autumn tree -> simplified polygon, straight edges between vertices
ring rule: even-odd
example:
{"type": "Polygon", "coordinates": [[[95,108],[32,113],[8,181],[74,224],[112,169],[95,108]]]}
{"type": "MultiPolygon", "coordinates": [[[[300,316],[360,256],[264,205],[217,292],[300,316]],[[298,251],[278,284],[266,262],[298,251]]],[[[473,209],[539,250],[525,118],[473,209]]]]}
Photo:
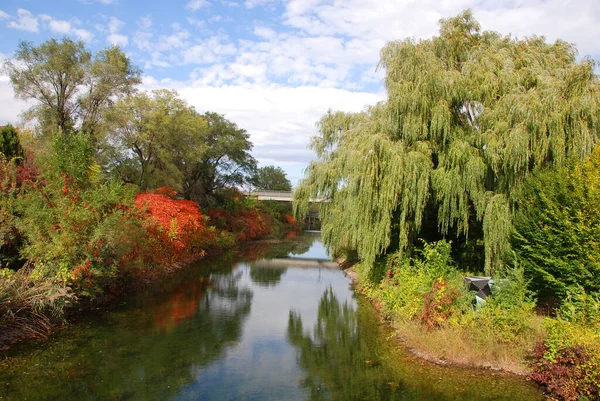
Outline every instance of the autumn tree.
{"type": "Polygon", "coordinates": [[[137,184],[142,191],[168,185],[181,191],[185,177],[191,173],[192,166],[205,155],[208,146],[206,143],[207,125],[203,117],[178,96],[177,91],[165,90],[156,90],[151,93],[142,92],[119,100],[114,108],[107,113],[107,133],[101,154],[106,168],[126,182],[137,184]]]}
{"type": "Polygon", "coordinates": [[[518,190],[529,172],[563,165],[571,158],[582,160],[597,144],[600,113],[600,88],[592,60],[585,58],[578,62],[575,46],[562,41],[547,43],[542,36],[520,39],[482,30],[469,10],[456,17],[440,21],[439,35],[427,40],[408,39],[388,43],[381,51],[380,67],[384,69],[387,100],[358,113],[329,112],[319,121],[320,134],[313,138],[311,146],[320,159],[309,166],[307,177],[295,192],[297,211],[306,210],[309,197],[324,197],[331,201],[322,204],[323,239],[335,252],[345,248],[356,250],[367,268],[390,247],[403,251],[409,249],[416,238],[432,231],[441,237],[451,234],[463,238],[481,232],[484,247],[486,272],[491,272],[502,263],[502,256],[509,248],[509,237],[518,190]],[[425,222],[433,222],[431,229],[423,231],[425,222]]]}
{"type": "Polygon", "coordinates": [[[128,57],[117,47],[103,49],[93,56],[85,47],[85,43],[65,38],[59,40],[52,38],[38,46],[26,41],[20,42],[13,60],[5,62],[4,69],[9,75],[16,97],[26,100],[33,100],[37,103],[26,113],[29,117],[37,119],[43,133],[51,132],[57,128],[64,132],[77,128],[88,134],[93,134],[102,120],[102,114],[113,102],[116,97],[131,93],[136,85],[141,82],[139,69],[132,65],[128,57]]]}
{"type": "Polygon", "coordinates": [[[251,183],[253,187],[259,190],[268,190],[291,191],[292,186],[285,173],[281,167],[271,166],[266,166],[258,169],[251,179],[251,183]]]}
{"type": "Polygon", "coordinates": [[[203,205],[215,205],[219,191],[229,187],[241,186],[249,181],[251,174],[256,170],[256,161],[251,155],[252,144],[249,139],[249,135],[246,130],[238,127],[234,122],[230,121],[220,114],[207,111],[203,116],[208,125],[208,130],[204,139],[207,150],[201,158],[191,163],[184,178],[184,191],[186,198],[194,200],[203,205]]]}

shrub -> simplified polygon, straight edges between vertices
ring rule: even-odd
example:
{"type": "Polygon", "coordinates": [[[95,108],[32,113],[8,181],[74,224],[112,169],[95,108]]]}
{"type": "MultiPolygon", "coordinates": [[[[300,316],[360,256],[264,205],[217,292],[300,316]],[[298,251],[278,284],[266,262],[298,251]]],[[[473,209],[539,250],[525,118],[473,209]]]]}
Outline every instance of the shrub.
{"type": "Polygon", "coordinates": [[[0,328],[0,349],[19,339],[30,337],[38,337],[46,335],[53,320],[62,318],[64,307],[75,299],[69,288],[63,284],[50,280],[31,280],[30,275],[31,271],[24,268],[15,273],[10,271],[0,269],[0,328]]]}
{"type": "Polygon", "coordinates": [[[513,247],[525,271],[526,277],[530,278],[532,288],[542,296],[563,299],[572,285],[581,285],[587,292],[600,292],[600,248],[597,243],[600,236],[600,148],[597,148],[584,164],[574,164],[567,168],[533,175],[526,183],[519,205],[519,210],[514,222],[513,247]]]}
{"type": "MultiPolygon", "coordinates": [[[[217,245],[217,238],[214,231],[206,228],[204,218],[197,203],[187,200],[177,200],[168,195],[161,193],[146,193],[135,196],[135,206],[146,214],[145,226],[151,236],[152,244],[150,250],[152,259],[161,264],[169,264],[193,256],[203,256],[208,248],[217,245]]],[[[174,196],[173,191],[164,190],[160,192],[168,192],[174,196]]]]}
{"type": "Polygon", "coordinates": [[[532,355],[531,366],[533,371],[532,378],[539,383],[545,386],[549,394],[556,398],[565,400],[596,399],[600,398],[600,314],[599,309],[600,303],[598,298],[585,293],[578,288],[568,295],[558,312],[556,318],[546,318],[544,322],[547,334],[546,338],[538,343],[532,355]]]}
{"type": "Polygon", "coordinates": [[[271,216],[261,210],[245,208],[240,208],[235,212],[229,212],[224,209],[212,209],[207,212],[212,223],[216,228],[228,231],[235,234],[236,241],[241,241],[259,238],[266,236],[271,232],[273,225],[273,220],[271,216]]]}
{"type": "Polygon", "coordinates": [[[422,324],[429,330],[442,326],[456,313],[455,305],[456,301],[460,296],[460,292],[455,288],[451,288],[448,282],[440,278],[434,282],[432,290],[424,295],[424,305],[420,315],[422,324]]]}

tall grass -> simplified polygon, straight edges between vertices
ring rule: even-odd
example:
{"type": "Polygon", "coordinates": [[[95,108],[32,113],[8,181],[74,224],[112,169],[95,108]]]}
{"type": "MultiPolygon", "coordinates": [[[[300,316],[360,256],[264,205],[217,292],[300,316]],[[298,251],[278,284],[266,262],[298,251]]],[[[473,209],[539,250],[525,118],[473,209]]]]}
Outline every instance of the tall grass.
{"type": "Polygon", "coordinates": [[[46,337],[51,327],[52,323],[63,319],[64,309],[75,298],[68,287],[50,280],[32,280],[30,276],[31,270],[24,268],[14,273],[6,269],[0,270],[0,328],[0,349],[5,348],[10,344],[21,339],[35,337],[46,337]]]}

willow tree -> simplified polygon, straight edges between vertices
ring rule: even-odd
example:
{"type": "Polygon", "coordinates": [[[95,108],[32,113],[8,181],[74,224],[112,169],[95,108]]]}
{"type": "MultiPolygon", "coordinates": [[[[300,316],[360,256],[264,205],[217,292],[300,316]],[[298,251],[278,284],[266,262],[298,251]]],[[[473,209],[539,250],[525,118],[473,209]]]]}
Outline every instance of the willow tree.
{"type": "Polygon", "coordinates": [[[384,69],[388,99],[359,113],[328,112],[318,123],[320,134],[312,139],[311,146],[319,158],[309,166],[306,177],[296,191],[296,210],[300,213],[308,208],[308,197],[326,197],[331,201],[322,205],[323,239],[335,251],[345,248],[356,250],[367,267],[391,246],[404,252],[422,232],[424,219],[437,221],[437,232],[442,237],[451,233],[467,237],[476,224],[483,232],[486,271],[491,272],[502,260],[502,256],[509,246],[508,239],[518,188],[530,171],[564,165],[569,158],[584,159],[597,142],[600,113],[600,95],[598,78],[594,73],[595,63],[589,59],[578,61],[575,46],[562,41],[547,43],[543,37],[519,39],[482,30],[469,10],[456,17],[440,21],[440,35],[427,40],[408,39],[388,43],[381,51],[380,68],[384,69]]]}

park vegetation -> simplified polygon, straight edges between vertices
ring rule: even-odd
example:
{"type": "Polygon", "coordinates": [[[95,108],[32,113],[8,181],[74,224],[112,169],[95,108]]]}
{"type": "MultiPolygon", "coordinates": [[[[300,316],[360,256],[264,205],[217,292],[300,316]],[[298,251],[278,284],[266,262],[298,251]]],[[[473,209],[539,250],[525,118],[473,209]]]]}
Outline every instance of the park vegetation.
{"type": "Polygon", "coordinates": [[[433,358],[528,372],[554,396],[565,400],[596,399],[600,396],[600,300],[600,269],[598,252],[600,151],[597,147],[600,124],[600,83],[594,71],[596,63],[588,58],[578,59],[576,47],[560,40],[550,44],[542,37],[516,38],[482,30],[469,10],[453,18],[441,20],[439,34],[428,40],[407,39],[388,43],[381,51],[380,68],[384,70],[387,99],[358,113],[329,111],[318,123],[319,133],[310,144],[318,156],[295,192],[295,208],[298,215],[305,213],[311,196],[330,200],[320,205],[323,240],[336,254],[359,261],[360,290],[372,298],[408,342],[433,358]],[[473,294],[466,291],[463,276],[484,275],[494,278],[493,296],[475,306],[473,294]]]}
{"type": "Polygon", "coordinates": [[[30,101],[33,106],[25,112],[23,127],[17,129],[10,125],[0,128],[0,348],[22,338],[45,335],[53,324],[62,320],[66,309],[75,304],[87,305],[108,300],[210,253],[232,248],[237,243],[295,228],[295,221],[286,207],[245,197],[238,188],[249,185],[257,170],[257,163],[250,153],[252,146],[247,132],[216,112],[199,113],[171,90],[139,91],[140,71],[118,47],[106,48],[92,56],[83,43],[65,39],[52,39],[38,46],[22,41],[13,60],[3,64],[17,97],[30,101]]]}

